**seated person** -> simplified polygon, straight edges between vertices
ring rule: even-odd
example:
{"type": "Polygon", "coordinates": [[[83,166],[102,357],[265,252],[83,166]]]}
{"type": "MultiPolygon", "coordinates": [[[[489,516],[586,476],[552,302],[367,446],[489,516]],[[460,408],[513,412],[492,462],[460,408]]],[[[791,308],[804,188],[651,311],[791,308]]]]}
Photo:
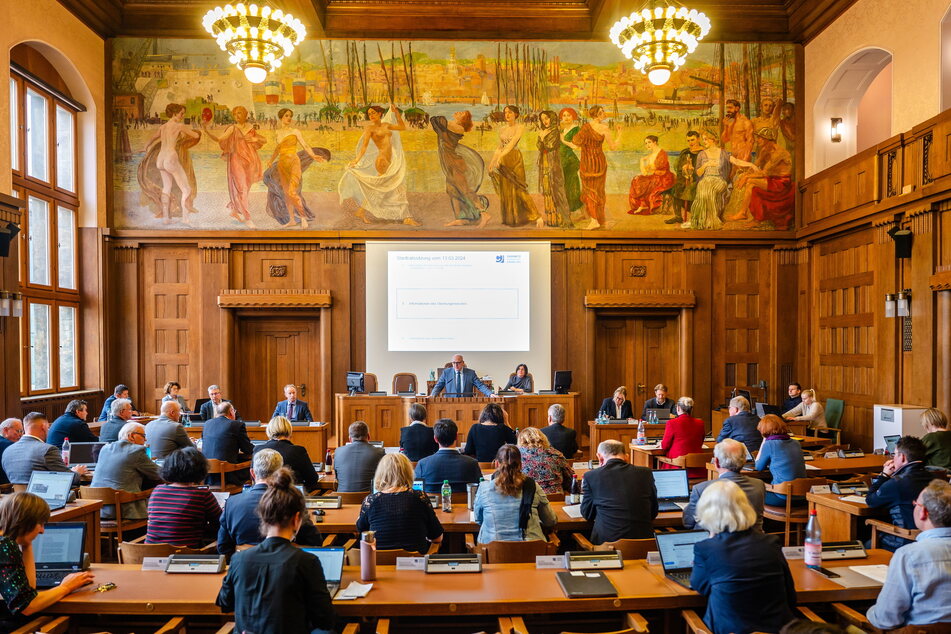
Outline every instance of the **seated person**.
{"type": "Polygon", "coordinates": [[[569,461],[573,460],[578,450],[576,431],[572,428],[564,425],[566,413],[564,406],[556,403],[550,406],[548,410],[548,425],[540,430],[548,439],[552,447],[558,450],[569,461]]]}
{"type": "Polygon", "coordinates": [[[307,403],[297,398],[297,387],[293,384],[289,384],[284,387],[285,400],[278,402],[272,415],[272,417],[283,416],[292,422],[312,422],[313,418],[307,403]]]}
{"type": "MultiPolygon", "coordinates": [[[[253,486],[239,495],[233,495],[228,498],[221,516],[217,542],[217,551],[229,557],[235,552],[238,545],[259,544],[264,538],[260,530],[260,519],[256,514],[256,509],[267,488],[267,481],[284,466],[280,453],[271,449],[262,449],[255,453],[252,463],[251,474],[253,486]]],[[[298,545],[319,547],[322,542],[320,533],[306,514],[300,528],[293,541],[298,545]]]]}
{"type": "Polygon", "coordinates": [[[473,388],[478,389],[484,396],[491,396],[492,392],[479,378],[475,371],[467,368],[462,355],[453,355],[450,367],[445,369],[441,374],[430,395],[437,396],[445,389],[445,396],[473,396],[473,388]]]}
{"type": "Polygon", "coordinates": [[[564,493],[574,478],[574,472],[562,454],[551,446],[546,437],[540,430],[534,427],[527,427],[518,434],[517,443],[521,456],[522,471],[536,482],[547,495],[564,493]]]}
{"type": "MultiPolygon", "coordinates": [[[[253,450],[244,422],[235,420],[235,410],[231,402],[221,402],[216,409],[216,417],[207,421],[202,429],[202,451],[206,458],[219,460],[234,464],[247,461],[251,457],[253,450]]],[[[247,469],[226,473],[226,485],[240,485],[246,482],[250,475],[247,469]]],[[[210,476],[208,482],[212,485],[221,485],[219,476],[210,476]]]]}
{"type": "MultiPolygon", "coordinates": [[[[91,484],[92,487],[104,487],[134,493],[150,489],[162,482],[158,466],[148,458],[145,445],[145,427],[137,422],[128,422],[120,431],[117,440],[102,447],[91,484]]],[[[147,499],[132,502],[124,503],[122,509],[123,519],[147,519],[147,499]]],[[[100,514],[102,519],[111,520],[116,518],[115,505],[103,505],[100,514]]]]}
{"type": "Polygon", "coordinates": [[[283,469],[272,475],[257,507],[265,539],[258,546],[234,554],[215,603],[225,612],[234,612],[235,632],[311,632],[316,629],[329,630],[334,629],[334,612],[323,571],[318,558],[294,546],[291,542],[303,523],[307,512],[303,495],[295,488],[291,472],[283,469]]]}
{"type": "Polygon", "coordinates": [[[99,437],[93,434],[85,420],[88,413],[87,403],[83,400],[76,399],[69,402],[64,414],[56,419],[50,427],[47,442],[61,449],[64,441],[67,437],[71,442],[99,442],[99,437]]]}
{"type": "MultiPolygon", "coordinates": [[[[667,458],[674,458],[693,453],[701,453],[705,451],[703,445],[706,433],[704,421],[692,417],[691,413],[694,405],[693,399],[689,397],[681,397],[677,402],[676,410],[678,417],[667,421],[661,444],[661,448],[667,458]]],[[[688,478],[706,478],[706,471],[704,467],[687,468],[688,478]]],[[[661,462],[660,469],[674,469],[679,467],[661,462]]]]}
{"type": "Polygon", "coordinates": [[[517,447],[508,443],[499,449],[495,459],[498,467],[491,481],[481,482],[477,491],[474,507],[475,520],[480,526],[477,543],[484,544],[494,541],[518,541],[545,540],[545,531],[554,528],[557,519],[544,493],[536,482],[522,473],[521,457],[517,447]],[[520,511],[523,500],[527,500],[530,508],[525,517],[526,521],[523,526],[520,511]]]}
{"type": "MultiPolygon", "coordinates": [[[[22,421],[17,418],[7,418],[0,425],[0,465],[2,464],[2,455],[5,450],[16,442],[23,436],[24,432],[22,421]]],[[[8,484],[9,480],[1,466],[0,467],[0,484],[8,484]]]]}
{"type": "Polygon", "coordinates": [[[802,392],[802,388],[800,384],[794,382],[789,385],[787,390],[788,398],[784,399],[782,406],[782,411],[786,412],[792,410],[801,404],[802,400],[801,394],[802,392]]]}
{"type": "MultiPolygon", "coordinates": [[[[914,504],[919,494],[934,478],[934,474],[925,468],[926,450],[921,440],[912,436],[902,436],[896,445],[893,457],[884,464],[882,473],[872,480],[866,499],[866,504],[871,508],[888,508],[891,523],[898,527],[910,529],[914,526],[914,504]]],[[[880,541],[881,547],[887,550],[894,551],[911,542],[896,536],[883,534],[880,541]]]]}
{"type": "Polygon", "coordinates": [[[364,421],[356,421],[350,425],[348,430],[350,443],[337,448],[334,454],[333,466],[336,474],[337,492],[369,492],[377,466],[385,453],[383,449],[369,444],[369,429],[364,421]]]}
{"type": "Polygon", "coordinates": [[[584,473],[582,480],[582,495],[581,512],[585,519],[593,522],[591,541],[596,545],[621,539],[646,539],[654,537],[652,522],[658,512],[658,501],[653,476],[650,469],[627,464],[627,454],[624,444],[616,440],[606,440],[598,445],[597,454],[600,467],[584,473]]]}
{"type": "Polygon", "coordinates": [[[425,554],[432,543],[442,542],[443,530],[426,493],[413,490],[413,468],[406,456],[396,453],[385,455],[379,462],[374,476],[373,493],[364,500],[356,524],[357,532],[374,531],[377,550],[390,550],[399,549],[425,554]]]}
{"type": "Polygon", "coordinates": [[[413,403],[409,407],[410,424],[400,429],[400,451],[412,462],[417,462],[422,459],[433,454],[438,450],[438,446],[435,442],[432,429],[425,424],[427,413],[425,406],[419,403],[413,403]]]}
{"type": "MultiPolygon", "coordinates": [[[[112,403],[118,398],[126,399],[132,402],[129,393],[129,387],[123,384],[115,386],[113,394],[105,399],[102,409],[97,420],[106,421],[111,411],[112,403]]],[[[133,415],[138,415],[138,414],[133,403],[132,405],[133,415]]]]}
{"type": "MultiPolygon", "coordinates": [[[[805,463],[800,443],[790,437],[784,421],[776,415],[770,414],[762,418],[757,428],[764,439],[755,462],[755,470],[760,471],[769,470],[772,477],[771,483],[775,484],[806,477],[805,463]]],[[[787,497],[767,490],[764,504],[772,506],[785,506],[787,497]]],[[[806,504],[805,497],[797,496],[793,500],[793,505],[802,506],[806,504]]]]}
{"type": "Polygon", "coordinates": [[[942,468],[946,470],[951,470],[951,432],[948,428],[948,419],[940,409],[930,408],[921,414],[921,421],[926,433],[921,439],[926,449],[926,465],[942,468]]]}
{"type": "Polygon", "coordinates": [[[728,438],[717,443],[714,448],[713,464],[719,473],[717,480],[706,480],[695,485],[691,488],[688,506],[683,511],[683,524],[685,528],[690,529],[697,527],[696,512],[697,505],[704,490],[715,482],[722,480],[729,480],[737,484],[746,495],[756,515],[755,529],[763,532],[763,516],[765,493],[765,484],[761,479],[745,476],[740,473],[746,462],[746,448],[741,442],[728,438]]]}
{"type": "Polygon", "coordinates": [[[73,486],[79,486],[80,477],[88,471],[84,465],[78,465],[70,468],[65,465],[60,449],[46,442],[49,427],[49,423],[45,415],[38,412],[31,412],[23,418],[24,434],[21,439],[6,449],[0,458],[3,470],[12,484],[28,485],[33,471],[74,472],[73,486]]]}
{"type": "Polygon", "coordinates": [[[167,401],[161,404],[161,415],[146,424],[147,443],[150,449],[152,459],[162,459],[176,449],[194,446],[185,429],[180,422],[181,411],[177,401],[167,401]]]}
{"type": "Polygon", "coordinates": [[[633,414],[631,402],[627,398],[627,391],[625,386],[619,386],[615,391],[612,397],[604,399],[597,413],[596,418],[602,414],[606,415],[609,419],[617,419],[617,420],[633,418],[633,414]]]}
{"type": "MultiPolygon", "coordinates": [[[[200,408],[200,417],[202,421],[206,421],[215,417],[215,409],[221,402],[225,401],[230,402],[230,400],[223,398],[221,390],[218,385],[210,385],[207,389],[209,400],[203,403],[200,408]]],[[[236,419],[241,420],[240,414],[236,413],[236,419]]]]}
{"type": "Polygon", "coordinates": [[[502,391],[529,392],[534,392],[533,380],[528,371],[527,365],[520,362],[504,387],[502,391]]]}
{"type": "Polygon", "coordinates": [[[439,419],[433,427],[434,437],[440,449],[434,454],[419,461],[415,470],[415,478],[424,480],[424,490],[428,493],[440,493],[442,483],[448,479],[454,493],[466,493],[466,484],[482,482],[482,473],[477,462],[474,458],[459,453],[456,444],[458,429],[456,423],[450,419],[439,419]]]}
{"type": "Polygon", "coordinates": [[[481,412],[478,424],[470,426],[463,453],[469,456],[475,457],[478,462],[491,462],[495,457],[499,448],[505,444],[513,444],[517,441],[514,430],[507,425],[505,412],[498,403],[488,403],[481,412]]]}
{"type": "Polygon", "coordinates": [[[187,412],[188,408],[187,403],[183,397],[178,394],[181,388],[180,383],[173,381],[168,381],[164,387],[164,395],[162,399],[162,402],[173,400],[178,402],[182,412],[187,412]]]}
{"type": "Polygon", "coordinates": [[[710,532],[711,538],[695,544],[691,588],[708,599],[703,622],[717,634],[760,631],[777,632],[792,619],[797,601],[794,582],[787,562],[777,539],[755,530],[756,514],[747,497],[735,482],[719,479],[706,488],[697,505],[697,522],[710,532]]]}
{"type": "Polygon", "coordinates": [[[93,573],[89,571],[78,572],[67,575],[59,585],[43,591],[36,591],[36,569],[33,542],[50,518],[50,508],[42,498],[28,492],[17,492],[4,496],[0,504],[0,598],[0,630],[10,632],[30,622],[29,616],[39,613],[80,588],[94,581],[93,573]]]}
{"type": "Polygon", "coordinates": [[[758,450],[764,439],[757,429],[759,418],[751,412],[749,401],[744,397],[738,396],[731,399],[728,409],[730,416],[724,420],[722,428],[716,439],[718,443],[728,437],[743,443],[753,455],[758,450]]]}
{"type": "Polygon", "coordinates": [[[808,430],[823,429],[827,427],[823,406],[817,401],[816,392],[812,389],[808,389],[801,392],[802,403],[787,411],[782,415],[784,419],[792,421],[803,421],[807,423],[808,430]]]}
{"type": "Polygon", "coordinates": [[[112,404],[109,417],[107,421],[102,423],[100,427],[100,433],[98,439],[101,442],[115,442],[118,438],[119,432],[124,425],[132,420],[133,415],[132,402],[128,399],[119,398],[114,400],[112,404]]]}
{"type": "MultiPolygon", "coordinates": [[[[659,383],[654,387],[655,397],[644,402],[640,418],[642,420],[647,420],[648,410],[653,409],[665,409],[669,411],[672,416],[676,416],[676,402],[668,397],[668,389],[665,384],[659,383]]],[[[659,416],[662,420],[669,417],[659,416]]]]}
{"type": "Polygon", "coordinates": [[[921,532],[915,541],[897,550],[889,563],[885,582],[874,605],[867,611],[867,618],[872,625],[882,630],[891,630],[911,625],[951,624],[951,484],[941,480],[933,480],[919,495],[913,508],[914,524],[921,532]]]}
{"type": "Polygon", "coordinates": [[[160,543],[199,548],[214,540],[218,530],[221,507],[209,489],[203,485],[208,472],[207,461],[203,454],[194,446],[172,451],[164,460],[161,470],[161,478],[167,482],[156,487],[148,501],[148,519],[146,543],[160,543]]]}
{"type": "Polygon", "coordinates": [[[284,465],[292,471],[296,483],[303,485],[306,491],[314,491],[318,487],[319,477],[307,452],[306,448],[292,443],[293,427],[289,420],[284,417],[275,417],[270,420],[265,429],[269,441],[253,448],[255,454],[264,449],[273,449],[281,455],[284,465]]]}

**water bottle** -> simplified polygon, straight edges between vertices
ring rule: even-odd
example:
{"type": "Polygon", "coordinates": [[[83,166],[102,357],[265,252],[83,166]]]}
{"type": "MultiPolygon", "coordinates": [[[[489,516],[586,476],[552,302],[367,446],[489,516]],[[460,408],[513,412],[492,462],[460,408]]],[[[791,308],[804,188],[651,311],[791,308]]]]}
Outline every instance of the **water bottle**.
{"type": "Polygon", "coordinates": [[[646,439],[645,424],[643,420],[639,420],[636,441],[636,445],[642,445],[646,444],[646,439]]]}
{"type": "Polygon", "coordinates": [[[152,458],[151,448],[147,445],[146,444],[145,449],[146,456],[150,461],[152,458]]]}
{"type": "Polygon", "coordinates": [[[805,530],[804,553],[804,561],[806,566],[810,568],[817,568],[821,567],[822,561],[822,549],[821,530],[817,516],[817,512],[814,508],[810,513],[809,519],[805,530]]]}
{"type": "Polygon", "coordinates": [[[376,544],[374,531],[367,531],[362,533],[362,538],[360,548],[361,580],[365,582],[376,580],[376,544]]]}
{"type": "Polygon", "coordinates": [[[62,459],[65,465],[68,467],[70,463],[70,442],[67,436],[64,440],[61,451],[62,459]]]}
{"type": "Polygon", "coordinates": [[[329,448],[328,448],[325,454],[324,468],[324,472],[328,474],[332,472],[332,454],[329,448]]]}
{"type": "Polygon", "coordinates": [[[581,500],[581,484],[579,480],[577,475],[574,475],[569,494],[569,505],[580,504],[581,500]]]}
{"type": "Polygon", "coordinates": [[[452,512],[452,489],[448,480],[444,480],[441,489],[441,499],[442,511],[448,513],[452,512]]]}

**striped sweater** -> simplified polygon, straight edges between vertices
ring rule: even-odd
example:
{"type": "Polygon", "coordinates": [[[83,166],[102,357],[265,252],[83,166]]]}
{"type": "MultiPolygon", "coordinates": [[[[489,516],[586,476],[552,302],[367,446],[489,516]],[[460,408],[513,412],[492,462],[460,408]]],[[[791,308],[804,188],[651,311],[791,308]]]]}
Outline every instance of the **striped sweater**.
{"type": "Polygon", "coordinates": [[[156,487],[149,499],[148,508],[148,523],[146,543],[165,543],[193,547],[199,547],[213,541],[218,529],[221,509],[216,499],[207,488],[193,487],[177,487],[163,484],[156,487]]]}

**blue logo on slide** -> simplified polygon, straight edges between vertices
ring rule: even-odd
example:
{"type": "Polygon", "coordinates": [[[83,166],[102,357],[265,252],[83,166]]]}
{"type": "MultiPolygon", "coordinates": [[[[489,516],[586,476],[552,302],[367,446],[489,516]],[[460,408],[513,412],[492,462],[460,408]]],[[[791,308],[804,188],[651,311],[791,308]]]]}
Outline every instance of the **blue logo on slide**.
{"type": "Polygon", "coordinates": [[[504,263],[505,259],[505,256],[503,255],[497,255],[495,259],[496,262],[499,263],[504,263]]]}

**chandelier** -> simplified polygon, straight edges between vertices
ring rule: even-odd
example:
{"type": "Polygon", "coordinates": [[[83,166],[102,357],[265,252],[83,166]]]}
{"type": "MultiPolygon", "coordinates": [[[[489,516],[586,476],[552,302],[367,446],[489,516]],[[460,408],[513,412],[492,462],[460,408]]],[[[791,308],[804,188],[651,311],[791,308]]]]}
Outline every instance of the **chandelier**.
{"type": "Polygon", "coordinates": [[[609,32],[611,40],[627,58],[634,60],[634,67],[647,75],[652,84],[661,85],[668,81],[673,71],[678,69],[686,62],[686,56],[694,51],[699,41],[705,37],[710,29],[710,22],[705,14],[694,9],[663,4],[651,0],[648,6],[618,20],[609,32]]]}
{"type": "Polygon", "coordinates": [[[215,38],[219,47],[230,55],[229,61],[243,71],[247,79],[254,84],[263,82],[268,73],[280,67],[283,58],[290,55],[294,49],[305,37],[306,30],[301,21],[290,14],[266,5],[259,8],[257,4],[239,4],[215,8],[207,12],[203,20],[204,29],[215,38]]]}

